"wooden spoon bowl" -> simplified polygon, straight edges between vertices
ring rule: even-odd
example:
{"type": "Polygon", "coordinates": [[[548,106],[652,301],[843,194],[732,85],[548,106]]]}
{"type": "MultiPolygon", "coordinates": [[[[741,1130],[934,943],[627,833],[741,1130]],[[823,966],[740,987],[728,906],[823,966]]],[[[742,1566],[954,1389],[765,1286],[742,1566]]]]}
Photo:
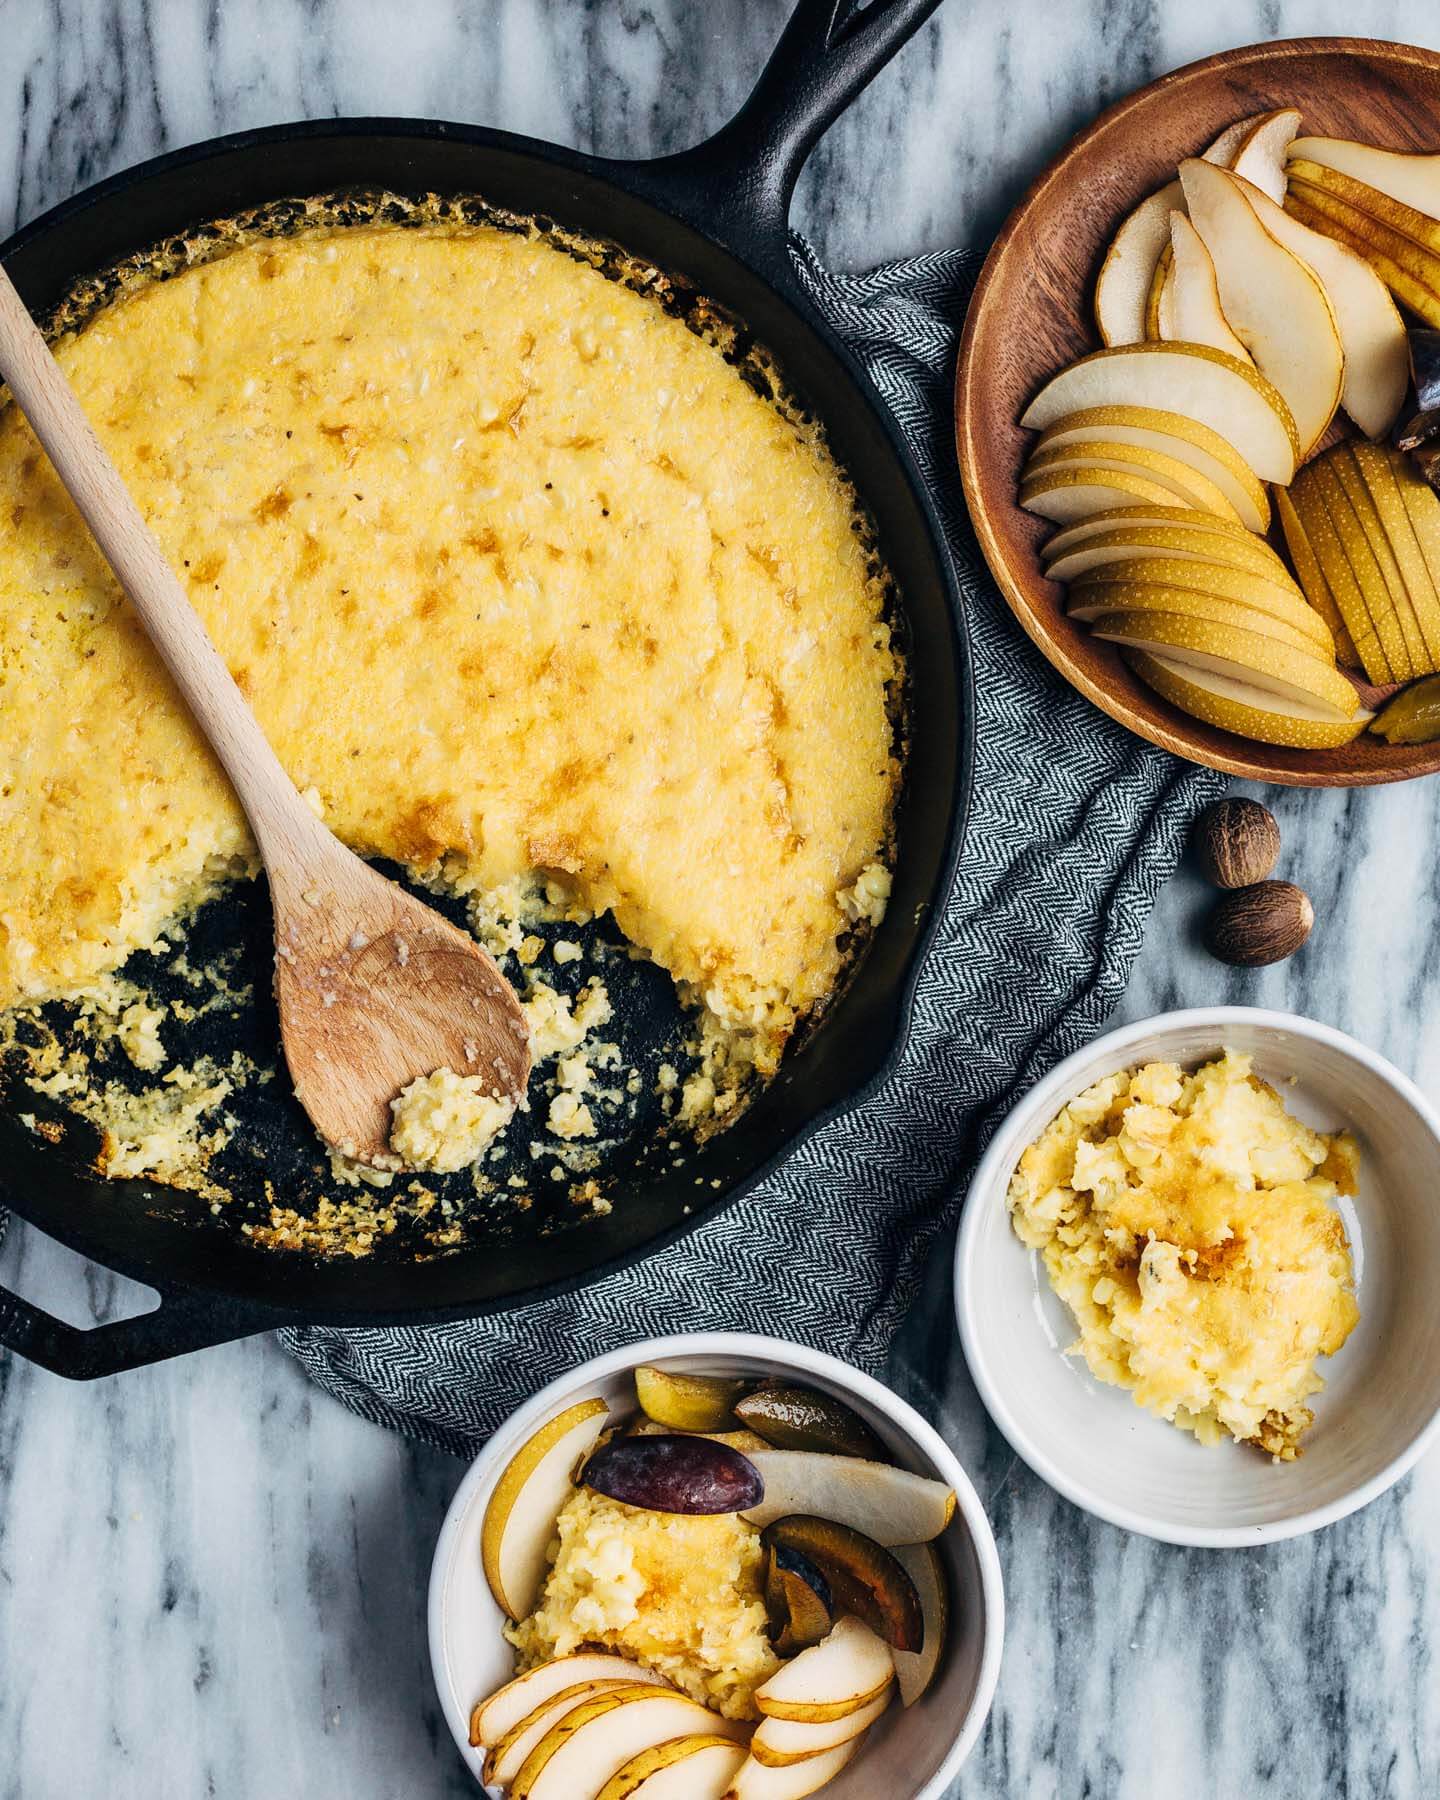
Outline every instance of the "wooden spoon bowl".
{"type": "Polygon", "coordinates": [[[1335,750],[1300,750],[1260,744],[1204,724],[1175,709],[1132,674],[1116,652],[1063,613],[1063,588],[1044,577],[1037,548],[1054,527],[1017,506],[1018,473],[1034,438],[1015,423],[1028,400],[1050,375],[1099,344],[1092,313],[1093,283],[1115,229],[1134,205],[1174,176],[1179,160],[1199,153],[1226,125],[1243,116],[1290,106],[1303,110],[1305,134],[1344,136],[1403,151],[1440,151],[1440,55],[1412,47],[1360,39],[1310,39],[1251,46],[1212,57],[1170,74],[1111,107],[1040,176],[1007,223],[986,261],[967,316],[957,377],[957,443],[964,487],[977,538],[998,585],[1025,630],[1053,665],[1104,711],[1149,741],[1199,764],[1264,781],[1293,785],[1337,786],[1385,783],[1440,771],[1440,743],[1391,746],[1369,733],[1335,750]]]}

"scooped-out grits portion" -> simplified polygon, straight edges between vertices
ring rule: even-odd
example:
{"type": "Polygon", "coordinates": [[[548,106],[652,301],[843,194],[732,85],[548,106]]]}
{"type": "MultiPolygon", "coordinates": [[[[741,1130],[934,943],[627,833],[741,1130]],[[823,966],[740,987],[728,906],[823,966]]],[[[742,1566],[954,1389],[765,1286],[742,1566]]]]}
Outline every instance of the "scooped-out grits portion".
{"type": "MultiPolygon", "coordinates": [[[[884,589],[846,483],[817,433],[756,392],[718,349],[650,299],[538,237],[492,227],[358,227],[259,240],[118,299],[57,348],[61,363],[291,775],[348,844],[478,895],[539,876],[615,921],[727,1030],[750,1035],[756,1067],[772,1069],[795,1022],[834,988],[853,921],[875,915],[898,767],[891,715],[899,665],[884,616],[884,589]]],[[[257,859],[236,801],[15,407],[0,414],[0,1005],[81,990],[257,859]]]]}
{"type": "Polygon", "coordinates": [[[1314,1415],[1304,1401],[1324,1386],[1315,1361],[1340,1349],[1358,1320],[1349,1243],[1334,1199],[1357,1192],[1358,1154],[1353,1137],[1316,1133],[1289,1114],[1277,1092],[1253,1076],[1249,1057],[1229,1051],[1192,1073],[1165,1062],[1105,1077],[1072,1101],[1022,1157],[1008,1193],[1012,1219],[1019,1238],[1042,1253],[1052,1286],[1077,1319],[1081,1335],[1073,1349],[1099,1378],[1130,1389],[1136,1402],[1214,1445],[1227,1434],[1291,1461],[1314,1415]]]}

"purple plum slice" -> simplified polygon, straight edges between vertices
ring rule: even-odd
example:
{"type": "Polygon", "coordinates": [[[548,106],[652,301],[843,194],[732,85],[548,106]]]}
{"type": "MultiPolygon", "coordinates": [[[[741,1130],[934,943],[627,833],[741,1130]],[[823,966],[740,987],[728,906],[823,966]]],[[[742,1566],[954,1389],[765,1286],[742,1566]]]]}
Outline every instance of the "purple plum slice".
{"type": "Polygon", "coordinates": [[[742,1511],[759,1504],[764,1494],[764,1481],[753,1463],[738,1451],[707,1438],[667,1434],[612,1439],[596,1451],[586,1463],[581,1478],[584,1485],[619,1502],[655,1511],[689,1515],[723,1514],[742,1511]]]}
{"type": "Polygon", "coordinates": [[[765,1387],[741,1399],[733,1408],[740,1422],[776,1448],[850,1456],[866,1460],[886,1460],[885,1446],[856,1412],[828,1394],[800,1386],[765,1387]]]}
{"type": "Polygon", "coordinates": [[[834,1608],[832,1594],[824,1575],[808,1557],[786,1545],[769,1545],[766,1560],[765,1594],[771,1639],[778,1654],[787,1658],[823,1640],[834,1626],[834,1608]]]}
{"type": "Polygon", "coordinates": [[[761,1538],[768,1549],[794,1551],[814,1565],[829,1586],[836,1616],[850,1615],[860,1619],[897,1651],[920,1652],[924,1641],[924,1618],[919,1593],[911,1576],[889,1551],[864,1534],[831,1520],[795,1513],[766,1526],[761,1538]]]}

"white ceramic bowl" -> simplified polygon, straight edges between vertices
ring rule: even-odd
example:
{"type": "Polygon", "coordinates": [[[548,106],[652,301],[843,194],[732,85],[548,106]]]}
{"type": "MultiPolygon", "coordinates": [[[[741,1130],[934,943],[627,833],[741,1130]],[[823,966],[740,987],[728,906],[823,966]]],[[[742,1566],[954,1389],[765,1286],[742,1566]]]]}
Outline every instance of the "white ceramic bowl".
{"type": "Polygon", "coordinates": [[[1030,1468],[1074,1503],[1117,1525],[1171,1543],[1215,1547],[1250,1546],[1317,1530],[1371,1501],[1408,1471],[1440,1431],[1440,1121],[1413,1084],[1382,1058],[1332,1028],[1293,1015],[1248,1008],[1209,1008],[1171,1013],[1116,1030],[1063,1062],[1020,1101],[995,1136],[972,1182],[957,1247],[956,1306],[965,1354],[978,1390],[996,1424],[1030,1468]],[[1100,1382],[1064,1350],[1076,1337],[1073,1318],[1051,1290],[1039,1256],[1023,1247],[1010,1227],[1005,1195],[1018,1158],[1071,1098],[1105,1074],[1160,1058],[1194,1066],[1227,1047],[1247,1053],[1298,1116],[1320,1129],[1352,1128],[1361,1140],[1361,1193],[1342,1203],[1356,1266],[1360,1321],[1340,1353],[1319,1365],[1327,1386],[1312,1401],[1316,1416],[1299,1461],[1278,1465],[1250,1448],[1229,1443],[1211,1448],[1137,1407],[1127,1391],[1100,1382]]]}
{"type": "Polygon", "coordinates": [[[1003,1635],[1002,1577],[992,1532],[974,1489],[951,1451],[918,1413],[880,1383],[831,1357],[786,1342],[748,1334],[704,1333],[647,1340],[587,1362],[541,1391],[496,1433],[468,1472],[452,1503],[436,1547],[429,1593],[429,1638],[433,1671],[445,1716],[462,1754],[478,1781],[481,1756],[468,1745],[468,1717],[475,1700],[495,1689],[513,1674],[513,1656],[501,1635],[503,1619],[481,1572],[480,1531],[489,1494],[513,1454],[542,1422],[572,1404],[598,1394],[625,1411],[635,1408],[631,1371],[642,1362],[684,1372],[765,1377],[792,1376],[843,1399],[865,1418],[903,1465],[953,1486],[958,1502],[955,1519],[938,1542],[951,1588],[950,1642],[939,1675],[929,1692],[909,1710],[891,1707],[848,1772],[823,1790],[825,1800],[872,1800],[882,1788],[888,1800],[937,1800],[970,1753],[991,1705],[999,1670],[1003,1635]]]}

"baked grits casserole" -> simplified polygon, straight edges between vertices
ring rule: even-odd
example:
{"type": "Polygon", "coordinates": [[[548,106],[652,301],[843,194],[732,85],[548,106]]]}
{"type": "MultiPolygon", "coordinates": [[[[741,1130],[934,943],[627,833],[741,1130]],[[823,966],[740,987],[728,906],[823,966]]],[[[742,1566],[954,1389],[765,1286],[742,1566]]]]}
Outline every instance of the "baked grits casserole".
{"type": "Polygon", "coordinates": [[[737,1720],[756,1716],[751,1695],[780,1665],[769,1639],[762,1588],[763,1552],[760,1533],[737,1514],[684,1515],[631,1507],[579,1486],[558,1514],[551,1568],[534,1613],[505,1630],[523,1670],[590,1647],[605,1647],[641,1660],[699,1702],[737,1720]]]}
{"type": "Polygon", "coordinates": [[[1135,1402],[1213,1445],[1227,1434],[1283,1460],[1293,1459],[1314,1416],[1305,1401],[1323,1387],[1316,1359],[1338,1352],[1358,1320],[1349,1243],[1334,1200],[1357,1192],[1358,1154],[1353,1137],[1315,1133],[1289,1114],[1276,1091],[1253,1075],[1249,1057],[1228,1051],[1192,1073],[1162,1061],[1106,1077],[1072,1101],[1021,1158],[1007,1196],[1014,1228],[1024,1243],[1042,1253],[1052,1287],[1080,1325],[1074,1351],[1100,1379],[1130,1389],[1135,1402]]]}

